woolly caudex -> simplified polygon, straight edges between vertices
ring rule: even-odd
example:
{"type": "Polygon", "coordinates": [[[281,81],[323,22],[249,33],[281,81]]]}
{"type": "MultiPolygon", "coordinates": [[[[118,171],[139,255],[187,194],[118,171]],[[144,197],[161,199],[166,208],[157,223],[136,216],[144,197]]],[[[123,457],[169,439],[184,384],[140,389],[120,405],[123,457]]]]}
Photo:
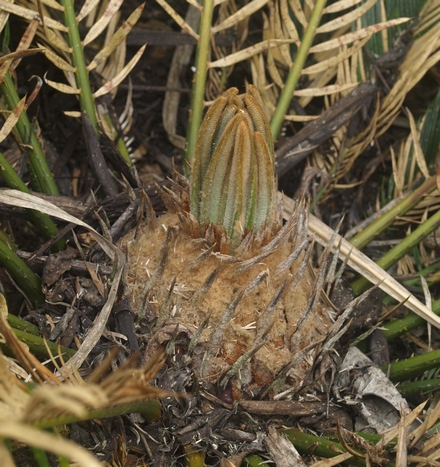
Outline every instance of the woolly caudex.
{"type": "Polygon", "coordinates": [[[283,225],[281,208],[277,202],[274,169],[274,148],[269,126],[256,88],[250,85],[246,94],[238,95],[237,89],[229,89],[210,107],[201,126],[193,160],[191,185],[182,177],[177,177],[172,189],[161,192],[169,212],[156,220],[150,213],[147,221],[125,237],[123,244],[128,256],[127,282],[131,290],[131,300],[135,311],[143,315],[147,302],[156,309],[155,326],[156,337],[162,335],[164,328],[186,333],[191,339],[185,351],[194,371],[201,382],[224,386],[231,384],[233,398],[250,397],[270,390],[270,394],[289,388],[299,388],[310,370],[317,352],[317,345],[323,341],[331,325],[330,308],[321,291],[324,280],[324,268],[315,273],[310,266],[311,244],[307,236],[307,204],[299,201],[291,219],[283,225]]]}

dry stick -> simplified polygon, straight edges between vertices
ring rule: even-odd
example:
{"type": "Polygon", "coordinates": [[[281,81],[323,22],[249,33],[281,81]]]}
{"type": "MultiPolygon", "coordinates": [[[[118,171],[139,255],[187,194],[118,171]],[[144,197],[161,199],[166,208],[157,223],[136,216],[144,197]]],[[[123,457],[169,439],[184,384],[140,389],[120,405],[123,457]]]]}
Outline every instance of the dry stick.
{"type": "Polygon", "coordinates": [[[111,175],[101,148],[98,138],[95,133],[94,129],[87,115],[83,112],[82,116],[83,130],[87,150],[90,160],[91,165],[96,177],[97,177],[106,196],[113,198],[118,194],[118,187],[111,175]]]}
{"type": "Polygon", "coordinates": [[[297,133],[282,143],[276,151],[276,160],[275,164],[278,177],[281,176],[308,156],[311,152],[328,139],[340,128],[348,123],[355,115],[361,111],[367,111],[373,102],[377,91],[377,86],[369,83],[363,83],[349,94],[341,99],[316,119],[309,123],[297,133]]]}
{"type": "MultiPolygon", "coordinates": [[[[379,287],[386,293],[399,302],[407,300],[405,305],[412,311],[436,327],[440,329],[440,318],[431,311],[427,306],[422,303],[404,287],[385,271],[376,265],[372,260],[362,253],[341,236],[336,234],[332,247],[332,251],[337,252],[343,260],[348,257],[347,264],[361,274],[373,284],[379,283],[379,287]]],[[[324,246],[328,245],[334,235],[334,231],[321,221],[311,214],[309,216],[309,232],[318,242],[324,246]]],[[[283,195],[284,213],[285,219],[289,219],[296,203],[289,197],[283,195]]]]}

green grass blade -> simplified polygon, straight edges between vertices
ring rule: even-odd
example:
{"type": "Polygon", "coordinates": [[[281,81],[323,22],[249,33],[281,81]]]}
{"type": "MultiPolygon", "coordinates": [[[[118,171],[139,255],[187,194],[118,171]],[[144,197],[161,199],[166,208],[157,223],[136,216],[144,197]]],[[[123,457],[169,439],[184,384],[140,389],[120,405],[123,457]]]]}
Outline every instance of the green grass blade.
{"type": "Polygon", "coordinates": [[[89,118],[93,128],[99,138],[99,130],[93,95],[90,84],[88,72],[86,66],[84,54],[75,13],[73,1],[71,0],[61,0],[61,3],[64,7],[64,11],[65,23],[69,30],[68,36],[69,44],[72,49],[72,60],[76,70],[75,76],[78,88],[81,90],[80,97],[80,103],[81,111],[85,113],[89,118]]]}
{"type": "Polygon", "coordinates": [[[420,137],[420,144],[426,160],[428,167],[432,166],[435,162],[435,161],[440,143],[440,90],[427,109],[423,126],[420,137]]]}
{"type": "MultiPolygon", "coordinates": [[[[31,194],[31,192],[27,186],[16,173],[2,153],[0,153],[0,173],[3,178],[9,187],[27,193],[31,194]]],[[[38,211],[29,209],[28,212],[32,221],[39,229],[44,238],[49,239],[57,235],[58,229],[49,216],[38,211]]],[[[58,242],[57,246],[61,249],[63,246],[63,242],[58,242]]]]}
{"type": "MultiPolygon", "coordinates": [[[[414,313],[410,312],[404,317],[386,324],[383,332],[388,341],[401,336],[407,332],[423,324],[426,324],[426,321],[422,318],[414,313]]],[[[435,300],[432,305],[432,310],[436,315],[440,315],[440,300],[435,300]]]]}
{"type": "MultiPolygon", "coordinates": [[[[187,146],[185,159],[188,163],[192,160],[196,144],[199,129],[202,121],[205,92],[206,79],[209,60],[209,56],[211,36],[211,29],[214,5],[214,0],[204,0],[200,26],[200,37],[197,48],[196,61],[195,65],[196,69],[191,100],[191,107],[187,137],[187,146]]],[[[189,168],[185,167],[186,171],[189,168]]]]}
{"type": "Polygon", "coordinates": [[[440,350],[435,350],[418,356],[412,357],[408,359],[395,362],[390,365],[384,365],[381,369],[389,374],[389,379],[393,382],[406,381],[421,375],[426,371],[440,366],[440,350]]]}
{"type": "MultiPolygon", "coordinates": [[[[27,154],[29,161],[29,171],[32,179],[32,183],[36,191],[52,195],[60,195],[52,174],[49,168],[44,154],[39,141],[29,121],[26,111],[23,111],[15,127],[17,136],[21,145],[27,148],[27,154]]],[[[0,89],[8,107],[0,103],[0,110],[5,111],[14,109],[20,100],[11,76],[8,72],[4,80],[0,85],[0,89]]]]}
{"type": "MultiPolygon", "coordinates": [[[[282,431],[293,444],[300,454],[311,455],[315,455],[326,458],[331,458],[346,452],[346,451],[340,443],[320,437],[307,434],[298,430],[290,429],[286,429],[282,431]]],[[[347,463],[350,465],[362,467],[366,466],[364,458],[351,457],[347,463]]]]}
{"type": "Polygon", "coordinates": [[[399,384],[397,387],[398,390],[401,395],[406,398],[411,397],[426,397],[430,393],[437,392],[440,388],[440,378],[433,379],[425,379],[408,383],[399,384]]]}
{"type": "MultiPolygon", "coordinates": [[[[426,237],[440,226],[440,210],[439,210],[409,235],[405,237],[402,241],[379,259],[376,264],[386,271],[416,246],[423,241],[426,237]]],[[[362,277],[352,283],[351,285],[355,294],[359,295],[367,289],[370,285],[369,281],[362,277]]]]}
{"type": "Polygon", "coordinates": [[[383,215],[354,237],[350,241],[351,244],[360,250],[392,224],[397,216],[402,216],[417,204],[422,198],[424,196],[434,191],[437,185],[435,175],[424,182],[420,187],[415,190],[400,202],[393,208],[383,215]]]}
{"type": "Polygon", "coordinates": [[[14,280],[25,293],[29,300],[35,304],[42,305],[45,303],[45,299],[41,289],[41,282],[39,278],[27,265],[24,261],[20,258],[4,243],[0,240],[0,262],[9,272],[14,280]]]}
{"type": "Polygon", "coordinates": [[[294,63],[290,71],[283,90],[278,102],[270,125],[273,138],[276,139],[280,134],[284,119],[291,102],[294,91],[307,58],[309,48],[310,48],[315,37],[315,32],[320,22],[322,12],[326,4],[326,0],[317,0],[302,40],[294,63]]]}

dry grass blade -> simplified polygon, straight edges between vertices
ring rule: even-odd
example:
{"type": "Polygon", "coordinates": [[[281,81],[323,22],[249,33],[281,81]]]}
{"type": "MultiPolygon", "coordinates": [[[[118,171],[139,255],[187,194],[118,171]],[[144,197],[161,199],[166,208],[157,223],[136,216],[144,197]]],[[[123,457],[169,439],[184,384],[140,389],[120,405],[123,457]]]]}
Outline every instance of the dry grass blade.
{"type": "Polygon", "coordinates": [[[339,465],[343,462],[347,461],[347,460],[352,458],[353,456],[351,453],[347,452],[343,454],[341,454],[332,458],[319,461],[311,465],[310,467],[331,467],[339,465]]]}
{"type": "Polygon", "coordinates": [[[72,52],[71,48],[64,39],[61,35],[57,34],[48,27],[46,25],[44,21],[43,25],[44,33],[45,33],[45,37],[49,45],[51,45],[53,48],[58,49],[68,54],[72,52]]]}
{"type": "MultiPolygon", "coordinates": [[[[3,30],[9,18],[9,14],[6,12],[2,10],[0,10],[0,31],[4,31],[3,30]]],[[[13,3],[13,0],[9,0],[9,3],[13,3]]]]}
{"type": "Polygon", "coordinates": [[[60,11],[64,11],[64,8],[60,3],[55,0],[41,0],[41,3],[45,5],[60,11]]]}
{"type": "Polygon", "coordinates": [[[438,403],[426,414],[424,422],[415,430],[409,435],[409,441],[412,447],[416,445],[416,443],[420,441],[427,431],[433,427],[437,423],[440,418],[440,402],[436,402],[438,403]]]}
{"type": "MultiPolygon", "coordinates": [[[[403,62],[400,67],[399,76],[389,94],[385,97],[381,103],[381,108],[377,123],[378,127],[377,136],[383,134],[392,124],[404,101],[410,90],[415,86],[431,67],[435,65],[440,59],[440,28],[434,27],[422,34],[424,21],[423,17],[418,26],[418,30],[414,32],[415,39],[403,62]]],[[[429,3],[431,4],[435,13],[433,20],[440,21],[440,6],[438,1],[429,3]]],[[[428,15],[430,11],[424,13],[428,15]]]]}

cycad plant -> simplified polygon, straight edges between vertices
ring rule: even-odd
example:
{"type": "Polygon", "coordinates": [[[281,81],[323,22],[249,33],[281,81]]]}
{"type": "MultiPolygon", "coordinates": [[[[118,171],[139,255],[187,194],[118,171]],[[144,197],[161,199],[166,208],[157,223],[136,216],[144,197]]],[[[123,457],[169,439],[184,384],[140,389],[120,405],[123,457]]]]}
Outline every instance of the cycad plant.
{"type": "Polygon", "coordinates": [[[239,95],[237,89],[229,89],[211,105],[201,126],[196,146],[190,186],[176,184],[174,193],[164,191],[162,195],[171,212],[157,220],[151,219],[123,240],[122,248],[128,251],[128,280],[134,309],[142,316],[147,302],[154,303],[156,334],[162,335],[164,330],[174,326],[188,338],[185,354],[191,359],[194,371],[200,381],[230,388],[235,399],[263,394],[277,381],[273,394],[287,387],[296,390],[303,386],[332,324],[332,310],[322,290],[326,267],[324,263],[317,276],[310,266],[311,244],[307,238],[307,204],[299,201],[289,222],[282,224],[282,209],[276,197],[273,144],[269,125],[261,104],[261,99],[255,87],[249,85],[247,94],[239,95]]]}
{"type": "MultiPolygon", "coordinates": [[[[61,272],[57,286],[77,286],[54,303],[48,283],[43,295],[39,276],[18,255],[28,258],[1,231],[0,258],[27,299],[31,315],[60,329],[66,316],[86,317],[86,329],[75,327],[73,348],[49,346],[52,353],[71,360],[65,365],[51,362],[80,388],[69,392],[51,372],[44,373],[56,386],[55,393],[38,387],[29,407],[37,406],[40,394],[69,394],[68,398],[52,397],[53,402],[67,408],[68,415],[40,422],[13,407],[16,395],[29,402],[23,384],[1,367],[1,404],[5,414],[17,417],[29,436],[21,439],[32,445],[37,427],[126,412],[99,409],[124,402],[126,394],[145,395],[145,375],[128,366],[120,375],[110,376],[106,403],[96,404],[103,396],[102,388],[90,387],[78,378],[69,378],[92,355],[99,359],[109,339],[127,343],[113,327],[126,291],[135,314],[127,307],[122,311],[131,318],[132,341],[146,346],[146,355],[153,355],[156,348],[165,347],[169,359],[158,380],[191,391],[190,402],[167,400],[164,407],[185,407],[188,425],[177,434],[173,422],[152,439],[175,435],[184,445],[188,465],[204,465],[192,450],[212,446],[218,456],[219,437],[188,445],[194,438],[180,436],[202,421],[197,415],[212,408],[206,400],[230,409],[235,401],[239,411],[256,396],[260,407],[272,415],[280,398],[290,411],[298,393],[320,399],[322,419],[327,416],[335,375],[349,345],[365,348],[366,335],[384,328],[384,336],[391,340],[426,322],[439,324],[440,303],[431,301],[439,263],[429,264],[438,252],[436,237],[429,248],[420,242],[440,224],[435,158],[438,147],[438,98],[423,118],[402,107],[407,94],[428,71],[438,80],[435,67],[440,57],[440,0],[397,2],[393,0],[253,0],[248,2],[188,0],[188,15],[183,19],[172,5],[182,12],[182,3],[156,0],[197,43],[194,86],[187,136],[186,166],[193,168],[189,182],[178,174],[169,188],[158,187],[169,211],[157,219],[147,198],[147,219],[118,244],[128,256],[127,288],[119,287],[124,261],[123,254],[108,241],[97,242],[112,261],[113,269],[94,260],[97,248],[78,236],[73,238],[82,273],[61,272]],[[331,292],[343,273],[335,273],[337,257],[328,265],[329,248],[314,262],[314,239],[332,247],[355,270],[418,313],[388,324],[386,314],[372,319],[355,342],[343,338],[347,321],[365,295],[336,310],[323,291],[331,292]],[[378,220],[353,237],[350,244],[307,212],[310,206],[328,213],[346,202],[340,191],[361,184],[351,171],[367,148],[367,159],[393,168],[377,201],[378,220]],[[294,201],[276,192],[275,172],[284,173],[308,155],[308,169],[321,177],[319,188],[311,181],[302,187],[313,195],[312,202],[294,201]],[[405,221],[407,238],[375,264],[354,248],[363,248],[393,223],[398,232],[405,221]],[[348,99],[357,104],[356,119],[345,116],[327,121],[328,112],[344,106],[348,99]],[[406,276],[404,287],[384,271],[399,261],[397,272],[426,275],[427,280],[406,276]],[[388,149],[388,141],[395,141],[393,123],[403,124],[412,132],[388,149]],[[98,290],[93,304],[83,302],[88,277],[98,290]],[[385,214],[380,208],[394,196],[403,198],[385,214]],[[424,292],[426,305],[408,291],[416,285],[424,292]],[[362,106],[356,100],[366,88],[368,97],[362,106]],[[253,83],[242,96],[231,84],[243,89],[248,81],[253,83]],[[206,100],[214,102],[201,124],[206,100]],[[421,224],[411,235],[409,220],[421,224]],[[194,10],[200,17],[200,29],[194,19],[194,10]],[[14,384],[21,389],[10,396],[14,384]],[[35,305],[46,308],[35,314],[35,305]],[[72,414],[79,406],[80,416],[72,414]]],[[[8,14],[16,14],[30,23],[16,51],[0,57],[4,120],[0,143],[13,131],[22,154],[28,154],[30,187],[4,158],[0,158],[5,182],[24,193],[0,192],[1,202],[31,210],[31,219],[49,239],[58,231],[50,216],[88,228],[46,202],[35,200],[29,190],[57,193],[36,132],[25,113],[32,99],[18,98],[13,77],[18,60],[32,53],[43,53],[66,77],[44,80],[54,91],[78,96],[79,106],[63,110],[71,117],[83,117],[83,125],[91,130],[85,140],[96,148],[102,129],[117,142],[122,156],[130,164],[128,155],[99,98],[112,92],[142,55],[142,48],[125,67],[125,37],[142,13],[141,4],[117,30],[120,1],[86,1],[75,11],[73,2],[18,0],[14,3],[0,1],[0,30],[7,24],[8,14]],[[96,73],[97,88],[94,92],[88,78],[96,73]]],[[[423,415],[419,406],[393,430],[370,440],[387,445],[398,437],[397,465],[405,465],[404,454],[417,444],[413,464],[438,460],[438,440],[419,439],[438,419],[440,404],[433,403],[429,415],[423,415]],[[404,433],[418,416],[425,418],[420,428],[409,437],[404,433]]],[[[336,427],[340,443],[288,429],[284,433],[306,454],[334,456],[336,450],[345,451],[338,460],[364,466],[376,449],[336,427]],[[366,454],[358,458],[357,447],[366,454]]],[[[399,385],[402,393],[420,395],[438,388],[437,372],[423,372],[438,365],[439,350],[382,367],[394,382],[416,376],[419,380],[399,385]]],[[[179,46],[167,85],[163,114],[169,139],[183,148],[185,138],[178,135],[176,95],[184,86],[183,55],[179,46]]],[[[38,328],[11,315],[8,320],[24,330],[14,330],[40,358],[48,355],[38,328]]],[[[126,188],[132,203],[116,224],[122,225],[140,202],[122,179],[116,189],[126,188]]],[[[2,439],[20,439],[16,424],[3,424],[2,439]]],[[[337,392],[332,401],[352,416],[355,397],[344,404],[337,392]]],[[[22,378],[38,378],[36,361],[20,361],[29,371],[22,378]]],[[[424,344],[422,332],[404,339],[429,349],[431,333],[424,344]]],[[[1,321],[8,345],[20,350],[6,324],[1,321]]],[[[259,439],[269,416],[255,424],[255,437],[259,439]]],[[[368,284],[363,280],[351,282],[352,289],[359,294],[368,284]]],[[[164,447],[168,463],[176,463],[177,454],[164,447]]],[[[37,260],[50,264],[54,257],[39,252],[37,260]]],[[[106,237],[110,237],[105,212],[100,221],[106,237]]],[[[35,446],[49,450],[54,436],[35,446]]],[[[262,458],[248,457],[249,465],[262,465],[262,458]]],[[[11,226],[4,222],[1,227],[13,237],[11,226]]],[[[246,441],[246,450],[255,448],[255,443],[246,441]]],[[[144,423],[140,430],[156,429],[144,423]]],[[[137,405],[129,410],[146,411],[137,405]]]]}

